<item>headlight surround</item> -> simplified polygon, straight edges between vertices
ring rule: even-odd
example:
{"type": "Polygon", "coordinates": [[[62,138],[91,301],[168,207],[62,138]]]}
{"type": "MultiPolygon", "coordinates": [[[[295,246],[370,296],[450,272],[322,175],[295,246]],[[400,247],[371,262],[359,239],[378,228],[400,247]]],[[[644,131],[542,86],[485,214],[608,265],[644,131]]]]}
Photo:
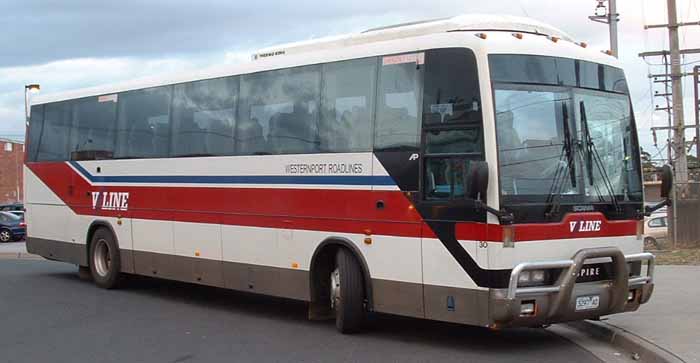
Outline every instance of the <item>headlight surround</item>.
{"type": "Polygon", "coordinates": [[[518,286],[524,287],[533,286],[540,286],[548,284],[548,271],[544,270],[526,270],[521,272],[518,278],[518,286]]]}

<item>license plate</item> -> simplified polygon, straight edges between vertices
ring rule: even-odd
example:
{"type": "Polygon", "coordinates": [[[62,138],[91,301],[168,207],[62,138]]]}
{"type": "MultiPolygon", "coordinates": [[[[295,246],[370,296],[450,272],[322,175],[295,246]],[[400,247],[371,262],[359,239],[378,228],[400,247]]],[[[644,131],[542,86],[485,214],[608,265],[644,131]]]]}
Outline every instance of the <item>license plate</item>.
{"type": "Polygon", "coordinates": [[[592,295],[590,296],[581,296],[576,298],[576,311],[590,310],[598,308],[600,303],[600,297],[597,295],[592,295]]]}

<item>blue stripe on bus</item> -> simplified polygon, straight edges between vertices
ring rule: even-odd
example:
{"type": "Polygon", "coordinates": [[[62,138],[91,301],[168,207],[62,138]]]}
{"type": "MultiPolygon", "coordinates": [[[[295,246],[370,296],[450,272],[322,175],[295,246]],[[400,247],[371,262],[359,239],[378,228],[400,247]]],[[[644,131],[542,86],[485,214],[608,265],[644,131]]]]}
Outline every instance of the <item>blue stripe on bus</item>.
{"type": "Polygon", "coordinates": [[[260,176],[243,175],[239,176],[212,176],[203,175],[183,176],[179,175],[163,176],[95,176],[90,173],[75,161],[70,161],[71,165],[73,166],[92,183],[142,183],[167,184],[172,183],[195,184],[276,184],[319,185],[337,185],[370,186],[374,185],[383,186],[392,186],[396,185],[391,176],[351,176],[347,175],[335,176],[290,176],[286,175],[260,176]]]}

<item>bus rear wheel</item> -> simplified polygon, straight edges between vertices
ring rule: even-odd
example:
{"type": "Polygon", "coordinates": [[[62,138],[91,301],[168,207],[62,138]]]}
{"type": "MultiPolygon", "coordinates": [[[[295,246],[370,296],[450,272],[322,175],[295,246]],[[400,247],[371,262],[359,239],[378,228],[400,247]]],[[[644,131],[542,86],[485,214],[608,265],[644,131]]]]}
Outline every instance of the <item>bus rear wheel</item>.
{"type": "Polygon", "coordinates": [[[89,260],[90,270],[93,280],[97,286],[107,289],[111,289],[117,287],[120,277],[121,266],[120,259],[120,252],[114,237],[110,231],[104,228],[99,228],[94,233],[90,243],[89,260]]]}
{"type": "Polygon", "coordinates": [[[364,305],[365,297],[363,278],[362,272],[359,265],[351,252],[344,248],[340,248],[336,255],[336,265],[330,276],[331,287],[330,291],[331,307],[335,313],[336,327],[338,331],[344,334],[359,332],[364,321],[365,311],[364,305]]]}

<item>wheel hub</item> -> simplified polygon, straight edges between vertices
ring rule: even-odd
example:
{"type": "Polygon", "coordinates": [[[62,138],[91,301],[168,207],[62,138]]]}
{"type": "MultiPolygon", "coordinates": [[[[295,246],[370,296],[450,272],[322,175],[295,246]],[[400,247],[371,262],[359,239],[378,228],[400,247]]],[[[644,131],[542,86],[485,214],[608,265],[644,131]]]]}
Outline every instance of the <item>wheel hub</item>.
{"type": "Polygon", "coordinates": [[[107,243],[104,239],[99,239],[96,243],[94,255],[93,260],[96,272],[101,276],[105,276],[109,273],[110,269],[111,261],[109,247],[107,243]]]}
{"type": "Polygon", "coordinates": [[[334,309],[341,296],[340,277],[339,269],[337,267],[331,274],[330,279],[331,285],[330,292],[331,308],[334,309]]]}

